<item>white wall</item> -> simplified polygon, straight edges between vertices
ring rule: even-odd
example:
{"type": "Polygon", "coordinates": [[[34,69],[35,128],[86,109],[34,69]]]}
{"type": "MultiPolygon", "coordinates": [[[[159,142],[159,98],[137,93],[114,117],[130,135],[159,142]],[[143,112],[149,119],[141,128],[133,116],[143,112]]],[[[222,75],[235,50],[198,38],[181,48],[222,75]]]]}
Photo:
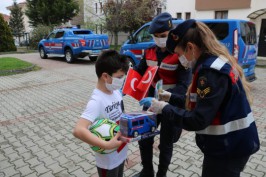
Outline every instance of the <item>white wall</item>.
{"type": "Polygon", "coordinates": [[[174,19],[175,17],[176,19],[176,13],[178,12],[182,12],[182,19],[186,18],[185,17],[185,13],[188,12],[192,13],[191,14],[191,18],[195,18],[195,0],[167,0],[166,7],[166,11],[170,13],[174,19]]]}
{"type": "Polygon", "coordinates": [[[195,18],[198,19],[212,19],[216,16],[215,15],[214,11],[196,11],[195,15],[196,13],[195,18]]]}
{"type": "MultiPolygon", "coordinates": [[[[27,15],[26,17],[25,13],[23,16],[24,20],[24,25],[26,33],[27,32],[31,32],[32,30],[31,26],[30,28],[29,19],[27,15]]],[[[22,11],[24,14],[27,8],[26,3],[22,8],[22,11]]]]}
{"type": "MultiPolygon", "coordinates": [[[[261,9],[266,9],[266,4],[265,0],[252,0],[251,7],[252,11],[250,12],[254,12],[261,9]]],[[[255,19],[251,19],[250,21],[254,22],[256,25],[256,30],[258,35],[259,35],[261,26],[261,23],[262,19],[266,19],[266,14],[262,15],[258,17],[255,19]]]]}
{"type": "MultiPolygon", "coordinates": [[[[167,13],[168,11],[175,19],[177,11],[182,13],[182,17],[184,20],[185,16],[185,12],[191,12],[191,18],[202,19],[214,19],[215,17],[215,12],[213,11],[196,11],[195,8],[195,0],[167,0],[166,9],[167,13]]],[[[259,34],[261,25],[261,21],[262,19],[266,19],[266,14],[260,16],[256,19],[249,19],[248,16],[251,13],[261,9],[265,9],[266,7],[266,1],[264,0],[252,0],[251,3],[251,7],[247,9],[240,9],[228,10],[228,18],[231,19],[238,19],[249,20],[255,23],[256,24],[256,28],[257,34],[259,34]]]]}
{"type": "Polygon", "coordinates": [[[265,14],[261,16],[260,15],[257,19],[253,20],[249,20],[255,23],[256,25],[256,30],[258,35],[259,35],[261,26],[262,19],[266,19],[266,14],[265,14]]]}
{"type": "Polygon", "coordinates": [[[261,9],[262,9],[266,8],[266,1],[264,0],[252,0],[251,3],[251,9],[254,11],[261,9]]]}
{"type": "MultiPolygon", "coordinates": [[[[195,8],[195,0],[168,0],[166,6],[166,11],[170,13],[173,17],[176,17],[176,13],[178,12],[182,12],[182,17],[184,20],[185,14],[185,12],[191,12],[191,18],[205,19],[208,18],[214,18],[215,13],[213,12],[215,11],[196,11],[195,8]]],[[[251,3],[251,8],[245,9],[241,9],[229,10],[228,13],[228,18],[235,19],[239,19],[250,20],[247,17],[249,14],[257,10],[266,8],[266,1],[264,0],[252,0],[251,3]]]]}

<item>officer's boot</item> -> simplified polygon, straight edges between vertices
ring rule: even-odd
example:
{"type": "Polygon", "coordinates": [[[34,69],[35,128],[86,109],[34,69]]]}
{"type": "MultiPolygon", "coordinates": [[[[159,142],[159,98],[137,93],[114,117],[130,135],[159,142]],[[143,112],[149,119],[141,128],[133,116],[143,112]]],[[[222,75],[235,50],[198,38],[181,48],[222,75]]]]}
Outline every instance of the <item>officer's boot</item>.
{"type": "Polygon", "coordinates": [[[160,144],[159,147],[160,151],[159,158],[159,162],[158,171],[156,175],[156,177],[166,177],[166,174],[168,169],[169,163],[170,165],[173,149],[173,144],[168,144],[170,145],[164,144],[160,144]]]}
{"type": "Polygon", "coordinates": [[[158,171],[156,175],[156,177],[166,177],[167,172],[168,168],[169,167],[162,167],[160,164],[158,167],[158,171]]]}
{"type": "Polygon", "coordinates": [[[142,171],[137,174],[132,177],[154,177],[154,170],[152,169],[148,170],[150,169],[144,168],[141,170],[142,171]]]}

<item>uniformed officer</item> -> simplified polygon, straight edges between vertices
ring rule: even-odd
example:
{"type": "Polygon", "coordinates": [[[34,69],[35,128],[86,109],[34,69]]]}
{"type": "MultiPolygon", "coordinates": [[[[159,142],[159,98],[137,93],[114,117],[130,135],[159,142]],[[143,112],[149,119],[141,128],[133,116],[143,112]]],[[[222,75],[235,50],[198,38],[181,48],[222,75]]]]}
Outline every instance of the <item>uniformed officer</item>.
{"type": "MultiPolygon", "coordinates": [[[[154,18],[149,28],[149,33],[152,34],[155,44],[146,50],[144,57],[140,62],[140,64],[133,68],[142,75],[143,75],[148,67],[149,66],[159,66],[157,73],[154,79],[151,87],[148,93],[148,97],[140,101],[140,105],[144,105],[144,111],[149,107],[151,103],[152,97],[154,97],[154,87],[157,81],[161,79],[163,80],[163,88],[170,93],[174,93],[184,97],[188,87],[191,81],[191,70],[184,67],[180,64],[179,59],[177,54],[173,54],[169,52],[166,48],[166,42],[169,31],[172,29],[172,16],[168,13],[162,13],[154,18]]],[[[158,115],[158,124],[161,124],[160,135],[160,143],[159,147],[160,151],[158,171],[156,176],[161,177],[166,176],[167,171],[169,165],[171,161],[173,149],[173,143],[177,142],[181,134],[182,129],[174,126],[170,123],[163,121],[164,120],[161,115],[158,115]]],[[[146,177],[154,177],[153,158],[153,149],[154,137],[139,141],[139,145],[141,156],[142,163],[143,167],[142,171],[135,176],[146,177]]],[[[183,99],[179,104],[178,102],[179,107],[184,107],[184,103],[183,99]]]]}
{"type": "MultiPolygon", "coordinates": [[[[193,68],[193,76],[192,83],[188,91],[189,95],[187,105],[187,109],[177,108],[172,106],[166,102],[153,99],[150,111],[160,114],[168,121],[183,129],[196,132],[196,142],[198,146],[204,154],[202,177],[239,177],[251,154],[259,150],[260,145],[257,130],[250,105],[251,99],[249,87],[242,70],[233,56],[231,56],[226,48],[218,42],[214,34],[205,24],[192,20],[188,20],[182,23],[169,33],[167,43],[167,48],[171,51],[179,54],[184,66],[193,68]]],[[[175,94],[167,94],[169,95],[175,99],[175,94]]],[[[165,92],[161,96],[165,97],[165,92]]]]}

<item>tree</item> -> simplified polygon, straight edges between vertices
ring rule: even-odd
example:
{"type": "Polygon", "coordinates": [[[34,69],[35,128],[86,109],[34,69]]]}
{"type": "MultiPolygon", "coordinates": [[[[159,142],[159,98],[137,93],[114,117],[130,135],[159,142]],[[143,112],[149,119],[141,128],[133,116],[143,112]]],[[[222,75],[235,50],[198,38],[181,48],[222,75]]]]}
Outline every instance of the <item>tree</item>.
{"type": "Polygon", "coordinates": [[[118,32],[128,32],[131,34],[140,27],[140,26],[149,21],[153,18],[156,13],[156,11],[157,7],[161,4],[161,0],[109,0],[104,4],[103,9],[106,20],[105,27],[106,31],[107,29],[115,38],[115,47],[117,47],[118,41],[118,32]]]}
{"type": "Polygon", "coordinates": [[[0,52],[16,51],[16,46],[15,46],[13,37],[11,33],[11,30],[8,25],[7,22],[5,22],[3,17],[0,13],[0,52]]]}
{"type": "Polygon", "coordinates": [[[122,19],[122,14],[121,14],[123,2],[122,0],[110,0],[106,2],[103,7],[103,11],[106,19],[105,28],[107,31],[111,32],[112,35],[114,35],[115,41],[115,48],[117,48],[118,44],[118,32],[122,31],[122,27],[120,21],[121,17],[122,19]]]}
{"type": "Polygon", "coordinates": [[[25,13],[29,18],[29,23],[34,27],[38,26],[38,24],[46,25],[48,26],[55,25],[59,25],[67,22],[77,15],[79,11],[79,5],[77,1],[73,0],[26,0],[27,2],[27,9],[25,13]]]}
{"type": "MultiPolygon", "coordinates": [[[[100,15],[95,12],[95,8],[94,4],[92,5],[85,5],[84,9],[86,12],[84,18],[85,16],[84,23],[84,27],[92,30],[97,33],[98,33],[98,30],[100,26],[100,30],[104,30],[101,28],[104,26],[105,22],[105,18],[102,13],[101,15],[100,13],[100,15]],[[97,19],[96,21],[94,17],[97,17],[97,19]]],[[[100,8],[99,10],[97,6],[98,11],[102,12],[101,9],[103,7],[98,7],[100,8]]],[[[101,2],[100,0],[98,1],[101,2]]],[[[102,31],[101,32],[102,34],[102,31]]]]}
{"type": "Polygon", "coordinates": [[[16,2],[15,0],[14,3],[11,9],[11,12],[9,25],[12,30],[13,37],[14,36],[19,38],[19,44],[20,42],[20,37],[22,37],[24,33],[25,30],[23,22],[24,20],[22,9],[20,8],[16,2]]]}
{"type": "Polygon", "coordinates": [[[121,16],[122,16],[120,21],[122,24],[122,31],[131,33],[130,34],[130,35],[146,22],[151,21],[156,13],[157,7],[161,4],[160,0],[126,0],[124,4],[123,5],[122,12],[121,16]]]}

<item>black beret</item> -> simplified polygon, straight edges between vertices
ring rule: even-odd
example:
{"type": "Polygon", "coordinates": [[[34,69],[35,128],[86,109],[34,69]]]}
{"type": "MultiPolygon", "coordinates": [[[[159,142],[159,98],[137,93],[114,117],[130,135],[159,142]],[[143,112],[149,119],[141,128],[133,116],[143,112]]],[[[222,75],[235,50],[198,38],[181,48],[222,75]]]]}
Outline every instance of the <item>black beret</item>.
{"type": "Polygon", "coordinates": [[[174,50],[176,46],[181,40],[184,36],[188,30],[190,28],[194,26],[196,21],[193,19],[189,19],[191,20],[187,20],[181,23],[174,29],[169,32],[166,44],[167,49],[171,52],[174,53],[174,50]]]}
{"type": "Polygon", "coordinates": [[[162,13],[158,15],[153,19],[151,24],[149,28],[149,33],[152,34],[157,33],[161,33],[166,31],[170,31],[171,30],[173,25],[172,24],[172,17],[169,13],[165,12],[163,13],[162,13]]]}

